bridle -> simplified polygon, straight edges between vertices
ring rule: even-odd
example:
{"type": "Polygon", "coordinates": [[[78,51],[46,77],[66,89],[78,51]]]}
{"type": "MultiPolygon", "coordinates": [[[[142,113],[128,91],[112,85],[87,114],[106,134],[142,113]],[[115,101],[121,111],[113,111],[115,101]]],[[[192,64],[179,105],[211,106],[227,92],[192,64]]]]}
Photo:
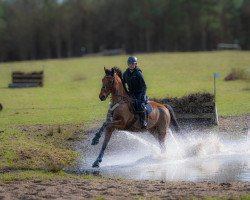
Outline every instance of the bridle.
{"type": "MultiPolygon", "coordinates": [[[[105,77],[112,78],[112,81],[110,86],[108,87],[104,85],[102,86],[102,90],[108,91],[107,90],[108,88],[111,92],[113,90],[115,81],[114,77],[110,75],[105,75],[105,77]]],[[[121,100],[119,102],[123,100],[127,101],[131,103],[135,102],[134,101],[134,99],[128,96],[116,94],[114,93],[111,94],[114,96],[121,97],[121,100]]]]}
{"type": "MultiPolygon", "coordinates": [[[[108,90],[109,88],[111,92],[114,86],[114,77],[110,75],[105,75],[104,78],[107,77],[108,78],[112,78],[112,81],[111,86],[108,87],[108,90]]],[[[106,85],[102,85],[102,90],[108,91],[107,90],[107,86],[106,85]]]]}
{"type": "MultiPolygon", "coordinates": [[[[106,78],[104,77],[111,78],[112,78],[112,81],[110,85],[108,85],[108,87],[105,85],[102,86],[102,91],[103,89],[106,93],[108,88],[110,91],[107,96],[111,93],[113,97],[114,96],[119,97],[121,98],[116,101],[117,102],[113,102],[110,104],[109,111],[111,113],[113,113],[116,108],[120,106],[120,105],[125,103],[127,102],[129,106],[132,113],[133,113],[133,104],[135,100],[129,96],[127,95],[128,96],[117,94],[115,93],[113,89],[114,89],[115,80],[114,76],[108,75],[107,74],[103,77],[106,78]]],[[[124,84],[123,87],[125,87],[124,84]]],[[[125,91],[125,88],[124,89],[125,91]]],[[[111,118],[112,120],[112,117],[111,118]]]]}

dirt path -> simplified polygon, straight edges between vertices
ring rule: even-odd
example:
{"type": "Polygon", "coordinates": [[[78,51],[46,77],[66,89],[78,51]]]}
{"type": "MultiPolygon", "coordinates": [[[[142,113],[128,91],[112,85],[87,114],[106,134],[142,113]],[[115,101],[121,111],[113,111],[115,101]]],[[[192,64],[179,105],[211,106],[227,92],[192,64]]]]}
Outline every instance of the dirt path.
{"type": "MultiPolygon", "coordinates": [[[[0,182],[0,200],[5,199],[23,199],[27,200],[36,199],[191,199],[195,198],[202,199],[206,197],[239,197],[247,194],[250,199],[250,182],[235,182],[225,183],[203,182],[199,183],[189,182],[175,182],[153,181],[141,181],[108,179],[106,178],[80,179],[82,178],[74,179],[70,178],[63,180],[43,180],[45,181],[35,180],[4,182],[0,182]]],[[[246,135],[250,126],[250,114],[246,115],[237,117],[221,117],[220,120],[219,131],[224,132],[241,132],[246,135]]],[[[36,131],[37,127],[31,127],[31,131],[36,131]]],[[[21,127],[27,129],[28,132],[30,130],[26,127],[21,127]]],[[[40,126],[38,130],[42,129],[40,126]]]]}
{"type": "Polygon", "coordinates": [[[242,195],[250,195],[250,183],[235,182],[231,183],[214,183],[204,182],[200,183],[184,182],[174,182],[152,181],[142,181],[120,180],[104,179],[95,178],[93,179],[83,179],[57,180],[41,181],[37,180],[21,181],[17,181],[6,183],[0,183],[0,199],[23,199],[27,200],[36,199],[107,199],[141,199],[145,198],[150,199],[150,198],[159,199],[192,199],[193,197],[200,198],[216,196],[217,197],[238,197],[242,195]]]}

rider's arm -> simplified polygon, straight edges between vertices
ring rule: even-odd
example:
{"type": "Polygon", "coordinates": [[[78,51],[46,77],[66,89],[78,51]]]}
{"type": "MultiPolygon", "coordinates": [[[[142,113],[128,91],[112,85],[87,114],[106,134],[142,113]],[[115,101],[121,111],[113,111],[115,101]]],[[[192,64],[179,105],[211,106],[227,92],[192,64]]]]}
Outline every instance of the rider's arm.
{"type": "Polygon", "coordinates": [[[143,75],[139,70],[138,72],[138,77],[140,85],[140,87],[141,87],[143,92],[144,92],[145,95],[146,93],[146,89],[147,89],[145,81],[143,75]]]}
{"type": "Polygon", "coordinates": [[[123,80],[122,80],[124,88],[129,95],[129,93],[128,88],[126,82],[127,84],[126,80],[126,77],[124,76],[126,76],[124,72],[123,74],[123,80]]]}
{"type": "Polygon", "coordinates": [[[123,82],[126,83],[125,73],[123,73],[123,82]]]}

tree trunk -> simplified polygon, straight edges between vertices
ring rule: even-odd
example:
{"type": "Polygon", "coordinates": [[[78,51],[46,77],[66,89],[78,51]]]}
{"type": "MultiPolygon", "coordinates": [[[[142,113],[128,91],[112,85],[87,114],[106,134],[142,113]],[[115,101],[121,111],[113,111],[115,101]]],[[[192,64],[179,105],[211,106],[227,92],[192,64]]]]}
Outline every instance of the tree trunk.
{"type": "Polygon", "coordinates": [[[67,48],[66,46],[67,50],[67,57],[71,57],[72,55],[72,41],[70,36],[69,35],[67,42],[67,48]]]}
{"type": "Polygon", "coordinates": [[[145,34],[146,44],[146,51],[149,52],[151,51],[151,34],[150,30],[147,29],[145,34]]]}
{"type": "Polygon", "coordinates": [[[57,36],[56,39],[56,54],[57,58],[61,58],[62,57],[61,52],[61,41],[59,36],[57,36]]]}
{"type": "Polygon", "coordinates": [[[202,29],[202,33],[201,38],[202,36],[201,41],[201,46],[203,51],[206,51],[207,49],[206,40],[207,42],[207,33],[205,29],[205,28],[202,29]]]}

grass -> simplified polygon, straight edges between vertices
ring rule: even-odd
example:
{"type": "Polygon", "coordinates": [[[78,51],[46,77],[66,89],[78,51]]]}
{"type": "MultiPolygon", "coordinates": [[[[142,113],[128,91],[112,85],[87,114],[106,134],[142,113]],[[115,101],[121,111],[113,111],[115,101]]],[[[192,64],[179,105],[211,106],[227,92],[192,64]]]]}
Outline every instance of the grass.
{"type": "Polygon", "coordinates": [[[46,180],[52,177],[58,177],[62,178],[67,176],[69,175],[64,172],[60,171],[55,173],[44,171],[36,171],[31,170],[27,171],[19,171],[8,173],[1,173],[0,176],[0,180],[3,181],[13,181],[22,180],[33,179],[46,180]]]}
{"type": "MultiPolygon", "coordinates": [[[[104,74],[103,67],[116,66],[120,67],[124,71],[126,68],[126,55],[121,56],[99,57],[88,57],[69,59],[3,63],[0,64],[0,99],[3,109],[0,113],[0,169],[8,168],[37,170],[38,169],[45,169],[57,171],[61,169],[66,165],[72,162],[76,156],[74,152],[67,145],[69,137],[72,137],[72,131],[66,132],[62,130],[61,124],[76,124],[83,123],[87,126],[93,126],[93,122],[97,122],[104,119],[108,106],[108,101],[100,102],[98,96],[101,85],[101,80],[104,74]],[[44,69],[45,75],[44,87],[40,88],[8,89],[8,85],[11,81],[11,71],[21,71],[25,72],[38,71],[44,69]],[[45,131],[37,136],[37,131],[26,133],[15,127],[26,125],[41,124],[45,125],[58,124],[58,126],[52,130],[45,131]]],[[[241,68],[247,71],[250,61],[250,52],[246,51],[222,51],[218,52],[186,53],[164,53],[142,54],[137,55],[148,87],[148,92],[149,97],[161,98],[168,97],[180,97],[195,92],[203,92],[205,91],[213,93],[213,72],[220,73],[220,77],[217,81],[217,106],[219,115],[225,116],[232,115],[240,115],[246,113],[250,113],[250,95],[248,82],[241,80],[227,82],[223,80],[232,68],[241,68]]]]}
{"type": "Polygon", "coordinates": [[[106,198],[102,196],[98,196],[100,197],[96,197],[95,200],[106,200],[106,198]]]}
{"type": "Polygon", "coordinates": [[[36,132],[25,133],[17,129],[13,128],[9,128],[0,135],[0,139],[1,143],[0,148],[0,171],[17,170],[21,169],[24,170],[45,170],[55,172],[62,170],[66,166],[73,164],[78,154],[74,151],[69,149],[67,143],[69,138],[73,137],[71,134],[54,132],[53,135],[50,135],[51,131],[46,133],[47,132],[36,132]]]}
{"type": "Polygon", "coordinates": [[[16,181],[32,179],[41,180],[60,179],[66,179],[70,178],[75,179],[89,179],[98,178],[100,177],[88,175],[76,175],[63,172],[65,171],[51,172],[46,171],[38,170],[40,171],[34,170],[27,170],[23,171],[19,170],[21,171],[17,171],[5,173],[0,173],[0,181],[16,181]]]}
{"type": "MultiPolygon", "coordinates": [[[[1,120],[0,125],[25,124],[33,124],[40,123],[44,124],[65,123],[78,123],[84,121],[102,120],[105,116],[108,104],[108,102],[100,102],[98,96],[100,89],[104,66],[120,66],[124,72],[127,56],[115,56],[111,57],[94,57],[58,60],[51,60],[27,62],[4,63],[0,65],[0,72],[1,76],[0,83],[0,102],[4,108],[1,112],[0,116],[1,120]],[[12,89],[6,88],[10,82],[11,73],[10,69],[14,70],[25,71],[41,70],[44,65],[45,75],[45,86],[41,88],[12,89]]],[[[217,52],[195,53],[168,53],[142,54],[138,55],[139,63],[143,71],[148,87],[148,93],[149,97],[161,98],[166,96],[173,97],[179,97],[193,92],[206,91],[213,93],[213,73],[217,72],[221,75],[217,82],[217,95],[218,111],[221,116],[231,115],[238,115],[250,112],[250,108],[249,103],[250,95],[249,91],[243,89],[247,86],[247,82],[242,80],[227,82],[222,79],[233,69],[239,66],[244,69],[249,68],[250,58],[250,52],[217,52]]]]}
{"type": "Polygon", "coordinates": [[[230,74],[224,79],[227,80],[245,80],[250,81],[250,71],[245,69],[239,68],[232,68],[230,74]]]}

